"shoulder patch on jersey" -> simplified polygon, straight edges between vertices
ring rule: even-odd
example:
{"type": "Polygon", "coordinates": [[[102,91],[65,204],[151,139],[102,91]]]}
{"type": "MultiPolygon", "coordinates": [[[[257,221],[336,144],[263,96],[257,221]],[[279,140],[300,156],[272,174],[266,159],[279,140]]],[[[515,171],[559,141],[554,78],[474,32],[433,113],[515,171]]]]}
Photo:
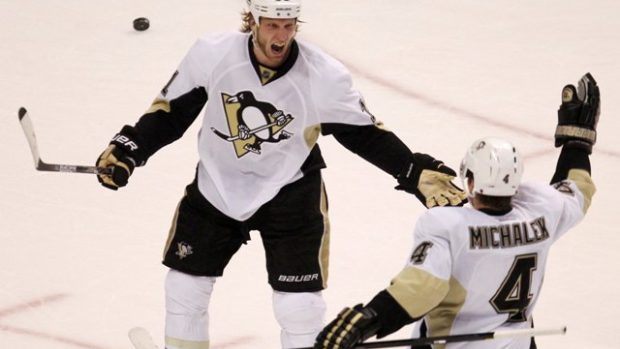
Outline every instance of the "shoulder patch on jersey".
{"type": "Polygon", "coordinates": [[[175,71],[167,83],[163,88],[161,91],[162,96],[166,96],[168,92],[168,90],[170,86],[179,74],[179,70],[175,71]]]}
{"type": "Polygon", "coordinates": [[[375,117],[368,109],[366,105],[366,103],[363,97],[363,96],[360,95],[360,99],[359,102],[362,112],[368,114],[372,123],[376,125],[377,121],[375,117]]]}
{"type": "Polygon", "coordinates": [[[422,264],[425,260],[426,256],[427,258],[428,251],[433,245],[433,243],[429,241],[423,241],[415,248],[410,259],[413,264],[422,264]]]}
{"type": "Polygon", "coordinates": [[[560,192],[566,194],[574,196],[574,194],[575,194],[573,190],[570,186],[570,183],[567,181],[563,181],[553,184],[553,187],[560,192]]]}

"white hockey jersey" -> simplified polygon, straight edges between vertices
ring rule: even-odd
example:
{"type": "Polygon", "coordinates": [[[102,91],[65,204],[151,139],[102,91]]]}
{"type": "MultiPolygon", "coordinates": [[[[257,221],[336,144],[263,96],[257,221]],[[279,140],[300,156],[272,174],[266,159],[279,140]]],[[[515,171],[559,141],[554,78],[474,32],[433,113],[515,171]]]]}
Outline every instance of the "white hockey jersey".
{"type": "MultiPolygon", "coordinates": [[[[433,208],[422,214],[416,225],[414,235],[415,245],[407,266],[393,280],[387,291],[413,319],[423,316],[428,336],[438,336],[496,331],[504,329],[531,328],[532,312],[540,293],[549,249],[554,242],[582,219],[594,189],[589,176],[585,171],[580,171],[588,189],[584,195],[574,181],[565,181],[555,186],[539,183],[524,183],[512,200],[513,208],[509,213],[499,216],[490,215],[470,207],[433,208]]],[[[530,338],[515,337],[491,341],[448,343],[445,348],[529,348],[530,338]]]]}
{"type": "Polygon", "coordinates": [[[353,125],[372,125],[375,119],[365,109],[359,93],[353,89],[350,75],[342,64],[315,48],[298,41],[298,57],[287,72],[276,79],[272,79],[278,72],[265,67],[257,67],[250,58],[249,35],[233,32],[206,36],[196,42],[182,61],[177,71],[159,98],[170,101],[198,87],[204,87],[208,97],[198,143],[200,158],[197,177],[200,191],[218,210],[237,220],[245,220],[276,195],[283,186],[302,177],[300,167],[317,141],[322,123],[337,123],[353,125]]]}

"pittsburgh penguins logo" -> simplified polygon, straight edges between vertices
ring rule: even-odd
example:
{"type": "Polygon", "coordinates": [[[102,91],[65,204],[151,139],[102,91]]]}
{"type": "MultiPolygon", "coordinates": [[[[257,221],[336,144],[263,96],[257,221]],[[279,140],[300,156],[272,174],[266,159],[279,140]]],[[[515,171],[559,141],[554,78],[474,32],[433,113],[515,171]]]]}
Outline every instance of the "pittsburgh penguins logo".
{"type": "Polygon", "coordinates": [[[212,127],[212,131],[217,135],[228,142],[232,142],[238,159],[250,152],[256,154],[261,154],[261,144],[265,142],[276,143],[290,138],[293,134],[283,130],[293,119],[293,117],[269,103],[256,100],[251,91],[243,91],[233,95],[222,93],[222,100],[228,123],[230,136],[212,127]]]}
{"type": "Polygon", "coordinates": [[[422,264],[427,256],[428,251],[433,245],[433,243],[429,241],[424,241],[418,245],[413,252],[411,258],[411,262],[414,264],[422,264]]]}

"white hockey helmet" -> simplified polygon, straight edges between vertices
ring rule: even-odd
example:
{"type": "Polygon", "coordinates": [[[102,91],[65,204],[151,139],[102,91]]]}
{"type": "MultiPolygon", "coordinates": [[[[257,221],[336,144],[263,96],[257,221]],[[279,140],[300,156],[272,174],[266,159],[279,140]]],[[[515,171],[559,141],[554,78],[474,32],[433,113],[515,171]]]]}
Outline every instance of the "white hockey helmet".
{"type": "Polygon", "coordinates": [[[520,183],[523,171],[523,164],[521,156],[515,147],[509,142],[502,139],[491,137],[487,137],[475,141],[467,151],[461,163],[460,170],[460,174],[465,190],[470,197],[475,193],[490,196],[511,196],[517,193],[517,190],[520,183]],[[473,193],[470,192],[467,183],[467,172],[473,173],[474,182],[473,193]]]}
{"type": "Polygon", "coordinates": [[[297,18],[300,16],[301,6],[301,0],[246,0],[250,11],[256,21],[261,17],[272,18],[280,18],[284,19],[297,18]]]}

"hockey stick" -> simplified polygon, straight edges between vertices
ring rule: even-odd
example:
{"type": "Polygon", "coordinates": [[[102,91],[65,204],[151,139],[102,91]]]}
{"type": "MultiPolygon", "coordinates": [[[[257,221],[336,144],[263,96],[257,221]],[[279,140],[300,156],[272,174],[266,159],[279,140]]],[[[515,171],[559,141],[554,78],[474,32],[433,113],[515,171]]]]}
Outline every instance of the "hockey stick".
{"type": "MultiPolygon", "coordinates": [[[[359,349],[382,348],[405,346],[410,346],[414,347],[428,345],[439,344],[443,344],[451,342],[465,342],[496,339],[500,338],[519,337],[531,337],[547,335],[564,335],[567,330],[566,325],[559,328],[545,329],[530,329],[504,330],[492,332],[475,333],[467,334],[419,338],[414,338],[398,340],[392,340],[368,342],[358,344],[355,348],[359,349]]],[[[313,349],[313,347],[297,348],[298,349],[313,349]]]]}
{"type": "MultiPolygon", "coordinates": [[[[248,135],[254,135],[254,134],[259,132],[270,128],[277,125],[277,121],[273,121],[273,122],[260,126],[257,127],[249,130],[248,135]]],[[[230,142],[233,141],[240,139],[240,135],[234,136],[229,136],[211,126],[211,130],[217,135],[223,139],[230,142]]],[[[293,117],[289,116],[287,116],[285,122],[285,123],[293,119],[293,117]]]]}
{"type": "MultiPolygon", "coordinates": [[[[211,130],[217,135],[223,139],[230,142],[230,141],[234,141],[240,139],[240,135],[234,136],[228,136],[222,132],[218,130],[211,126],[211,130]]],[[[276,122],[271,122],[273,123],[263,125],[253,129],[249,130],[248,135],[252,135],[256,133],[267,129],[276,125],[276,122]]]]}
{"type": "MultiPolygon", "coordinates": [[[[564,335],[568,329],[565,325],[559,328],[545,329],[529,329],[507,330],[479,333],[444,336],[421,338],[413,338],[398,340],[392,340],[368,342],[359,344],[355,348],[360,349],[381,348],[385,348],[403,346],[409,346],[413,347],[436,344],[444,344],[450,342],[464,342],[496,339],[514,337],[531,337],[549,335],[564,335]]],[[[130,340],[136,349],[158,349],[151,336],[146,329],[139,327],[131,328],[128,334],[130,340]]],[[[298,349],[313,349],[313,347],[297,348],[298,349]]]]}
{"type": "Polygon", "coordinates": [[[63,172],[78,173],[101,174],[111,174],[111,169],[92,166],[57,164],[52,164],[44,162],[41,158],[38,149],[36,137],[31,119],[30,118],[27,111],[24,107],[21,107],[18,112],[19,120],[31,150],[36,170],[40,171],[63,172]]]}

